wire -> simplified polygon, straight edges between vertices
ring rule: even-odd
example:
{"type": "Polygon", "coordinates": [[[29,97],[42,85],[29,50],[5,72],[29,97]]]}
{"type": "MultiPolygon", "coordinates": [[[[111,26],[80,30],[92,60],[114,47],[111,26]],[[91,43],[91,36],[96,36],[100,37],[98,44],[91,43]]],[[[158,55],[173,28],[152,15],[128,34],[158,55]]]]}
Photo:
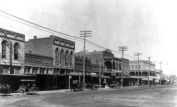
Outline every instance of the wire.
{"type": "Polygon", "coordinates": [[[21,18],[11,14],[4,11],[0,10],[0,12],[6,14],[7,15],[15,18],[23,21],[28,23],[42,28],[53,32],[61,34],[67,36],[80,39],[83,39],[81,38],[67,34],[54,30],[40,25],[27,20],[21,18]]]}
{"type": "MultiPolygon", "coordinates": [[[[82,41],[83,43],[83,38],[82,38],[75,36],[74,36],[64,33],[51,29],[40,25],[24,19],[11,14],[6,12],[2,10],[0,10],[0,12],[8,16],[15,18],[16,19],[14,19],[7,17],[10,19],[26,25],[29,26],[33,27],[37,29],[45,31],[49,33],[60,34],[65,35],[65,36],[74,38],[76,40],[82,41]],[[17,19],[19,20],[14,20],[17,19]]],[[[89,44],[96,47],[103,49],[105,49],[105,50],[109,48],[104,47],[93,42],[88,40],[86,40],[88,44],[89,44]]],[[[120,54],[120,52],[115,50],[110,50],[113,51],[120,54]]],[[[126,54],[123,55],[131,57],[135,58],[134,57],[126,54]]]]}

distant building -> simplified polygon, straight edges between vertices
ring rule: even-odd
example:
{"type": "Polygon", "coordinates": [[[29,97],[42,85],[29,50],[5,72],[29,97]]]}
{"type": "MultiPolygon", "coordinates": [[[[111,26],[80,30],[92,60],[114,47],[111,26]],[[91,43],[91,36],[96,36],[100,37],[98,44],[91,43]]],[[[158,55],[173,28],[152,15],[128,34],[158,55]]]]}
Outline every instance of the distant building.
{"type": "Polygon", "coordinates": [[[150,62],[147,60],[140,60],[139,63],[139,67],[138,65],[138,61],[136,60],[132,61],[130,61],[130,74],[131,78],[132,78],[136,79],[129,84],[131,84],[135,85],[138,81],[137,80],[139,77],[140,81],[139,80],[140,84],[146,84],[147,86],[149,80],[150,84],[155,83],[156,78],[157,80],[156,73],[155,64],[153,64],[150,60],[150,62]]]}
{"type": "MultiPolygon", "coordinates": [[[[113,56],[115,55],[109,50],[104,50],[106,51],[99,51],[87,52],[85,53],[86,59],[86,82],[91,82],[95,84],[99,84],[100,82],[99,78],[100,79],[101,77],[101,84],[104,84],[105,82],[109,85],[113,83],[114,82],[121,82],[121,78],[125,77],[129,75],[130,74],[126,72],[129,72],[129,60],[125,59],[124,60],[124,70],[122,73],[122,67],[123,67],[122,63],[122,59],[113,56]]],[[[83,52],[80,52],[75,54],[75,72],[79,72],[79,73],[83,74],[83,52]]]]}

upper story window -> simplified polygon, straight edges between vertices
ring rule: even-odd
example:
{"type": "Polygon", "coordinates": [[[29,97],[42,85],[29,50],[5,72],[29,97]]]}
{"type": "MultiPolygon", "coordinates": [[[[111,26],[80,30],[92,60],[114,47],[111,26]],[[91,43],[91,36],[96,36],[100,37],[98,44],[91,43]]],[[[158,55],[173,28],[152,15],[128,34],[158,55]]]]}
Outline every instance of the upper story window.
{"type": "Polygon", "coordinates": [[[56,48],[55,53],[55,63],[57,64],[59,61],[59,53],[58,55],[59,51],[58,48],[56,48]]]}
{"type": "Polygon", "coordinates": [[[20,47],[19,43],[15,43],[14,46],[14,58],[16,61],[19,57],[19,45],[20,47]]]}
{"type": "Polygon", "coordinates": [[[68,65],[68,51],[67,49],[65,56],[65,65],[68,65]]]}
{"type": "Polygon", "coordinates": [[[64,50],[62,48],[60,55],[60,63],[63,64],[64,64],[64,50]]]}
{"type": "Polygon", "coordinates": [[[73,62],[72,58],[73,56],[73,52],[71,52],[70,55],[70,64],[72,67],[72,62],[73,62]]]}
{"type": "Polygon", "coordinates": [[[6,52],[7,50],[6,49],[7,41],[3,40],[2,43],[2,58],[6,58],[6,52]]]}
{"type": "Polygon", "coordinates": [[[139,65],[139,69],[141,69],[141,65],[139,65]]]}

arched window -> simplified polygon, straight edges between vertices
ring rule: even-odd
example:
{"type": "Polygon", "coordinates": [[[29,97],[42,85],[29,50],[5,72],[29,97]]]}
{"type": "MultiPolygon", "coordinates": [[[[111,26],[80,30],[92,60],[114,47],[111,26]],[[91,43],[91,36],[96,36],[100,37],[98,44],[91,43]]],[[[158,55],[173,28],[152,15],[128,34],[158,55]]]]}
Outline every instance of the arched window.
{"type": "Polygon", "coordinates": [[[73,52],[70,52],[70,56],[69,59],[70,61],[69,62],[71,66],[72,66],[73,59],[72,61],[73,56],[73,52]]]}
{"type": "Polygon", "coordinates": [[[67,49],[65,56],[65,65],[68,65],[68,51],[67,49]]]}
{"type": "Polygon", "coordinates": [[[6,58],[6,49],[7,41],[3,40],[2,43],[2,58],[6,58]]]}
{"type": "Polygon", "coordinates": [[[58,56],[59,58],[58,53],[59,52],[58,48],[56,48],[55,53],[55,63],[58,64],[58,56]]]}
{"type": "Polygon", "coordinates": [[[60,63],[60,51],[58,49],[58,63],[60,63]]]}
{"type": "Polygon", "coordinates": [[[19,43],[16,42],[14,45],[14,59],[17,60],[19,56],[19,43]]]}
{"type": "Polygon", "coordinates": [[[60,61],[62,65],[64,62],[63,58],[64,54],[64,52],[62,48],[60,55],[60,61]]]}
{"type": "Polygon", "coordinates": [[[59,60],[60,63],[62,63],[62,60],[63,48],[60,53],[59,60]]]}

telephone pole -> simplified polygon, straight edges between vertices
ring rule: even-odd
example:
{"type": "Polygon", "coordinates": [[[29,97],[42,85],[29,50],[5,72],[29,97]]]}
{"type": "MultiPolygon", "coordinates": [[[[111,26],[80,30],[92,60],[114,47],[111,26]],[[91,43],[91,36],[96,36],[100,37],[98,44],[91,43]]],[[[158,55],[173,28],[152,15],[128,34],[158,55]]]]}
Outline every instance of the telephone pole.
{"type": "Polygon", "coordinates": [[[119,46],[119,51],[123,52],[122,53],[122,71],[121,75],[122,77],[121,81],[122,83],[121,84],[123,88],[123,78],[124,66],[124,60],[123,55],[124,57],[124,51],[127,51],[127,46],[119,46]]]}
{"type": "Polygon", "coordinates": [[[86,73],[85,68],[85,47],[86,39],[87,37],[91,37],[91,35],[92,31],[80,31],[80,35],[82,35],[79,37],[83,37],[84,43],[84,53],[83,57],[84,55],[83,60],[83,90],[85,90],[85,77],[86,73]]]}
{"type": "Polygon", "coordinates": [[[139,56],[143,54],[139,53],[135,53],[135,57],[136,55],[138,58],[138,87],[139,85],[139,80],[140,82],[139,78],[140,80],[139,75],[140,77],[139,72],[140,74],[139,68],[140,70],[139,62],[139,56]]]}
{"type": "Polygon", "coordinates": [[[148,77],[148,87],[150,84],[150,79],[149,81],[150,75],[150,61],[151,57],[148,57],[149,62],[149,66],[148,77]]]}
{"type": "Polygon", "coordinates": [[[162,62],[159,62],[160,66],[160,80],[159,81],[161,86],[161,66],[162,62]]]}
{"type": "Polygon", "coordinates": [[[99,84],[101,87],[101,82],[102,70],[102,58],[100,61],[100,66],[99,79],[99,84]]]}

